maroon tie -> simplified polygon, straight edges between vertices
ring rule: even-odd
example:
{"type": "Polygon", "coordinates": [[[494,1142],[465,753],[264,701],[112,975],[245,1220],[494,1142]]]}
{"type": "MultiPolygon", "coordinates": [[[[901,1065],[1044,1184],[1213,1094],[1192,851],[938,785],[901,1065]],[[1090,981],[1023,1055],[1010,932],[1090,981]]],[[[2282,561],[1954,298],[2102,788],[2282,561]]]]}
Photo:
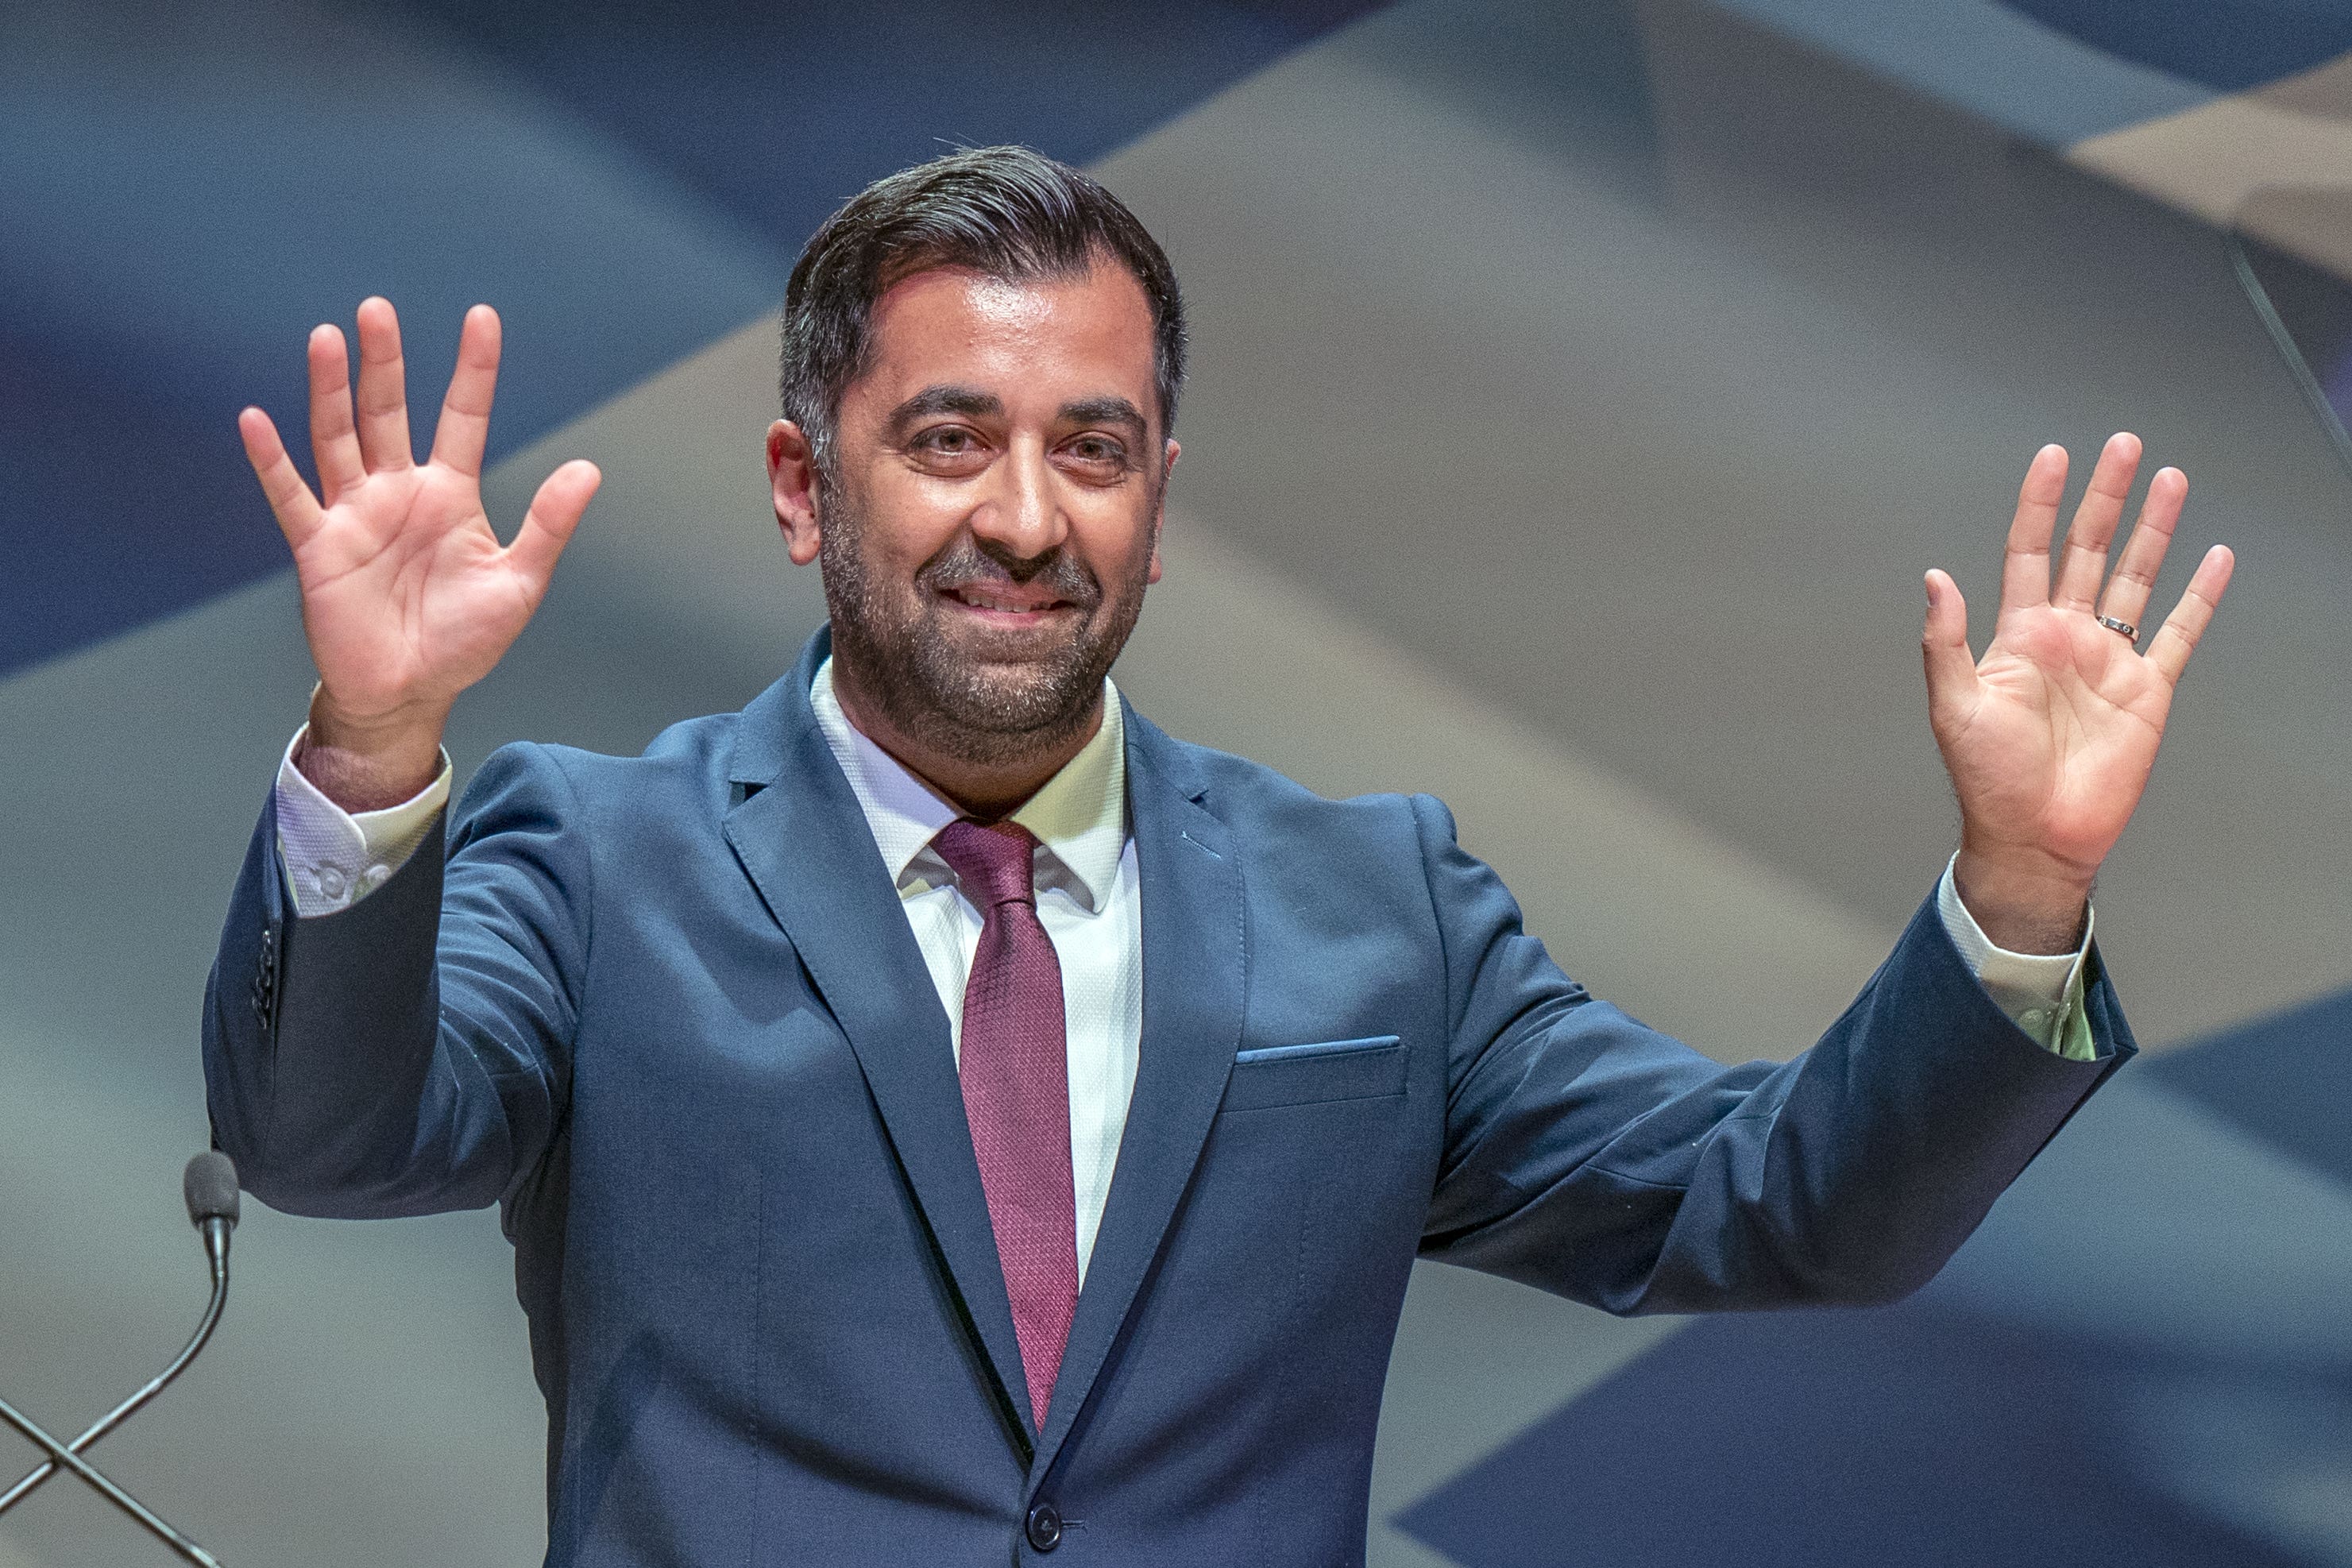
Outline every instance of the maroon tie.
{"type": "Polygon", "coordinates": [[[1058,958],[1036,912],[1033,871],[1034,837],[1018,825],[961,819],[943,828],[933,842],[984,918],[964,997],[960,1069],[962,1094],[1024,1363],[1034,1418],[1042,1430],[1078,1297],[1064,995],[1058,958]]]}

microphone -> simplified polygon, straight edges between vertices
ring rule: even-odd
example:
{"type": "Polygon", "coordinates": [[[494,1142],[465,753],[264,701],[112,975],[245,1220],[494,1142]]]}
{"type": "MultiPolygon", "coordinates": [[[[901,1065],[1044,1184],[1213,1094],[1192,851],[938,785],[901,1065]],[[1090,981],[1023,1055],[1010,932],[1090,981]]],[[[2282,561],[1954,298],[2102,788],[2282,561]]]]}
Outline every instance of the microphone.
{"type": "Polygon", "coordinates": [[[208,1150],[190,1160],[184,1173],[184,1196],[191,1222],[202,1237],[213,1286],[205,1310],[189,1341],[165,1369],[68,1444],[62,1443],[1,1399],[0,1417],[52,1457],[0,1495],[1,1515],[63,1468],[71,1471],[188,1562],[204,1568],[220,1568],[219,1560],[155,1515],[79,1456],[147,1405],[184,1371],[210,1339],[224,1311],[227,1293],[230,1237],[241,1212],[238,1184],[233,1163],[222,1152],[208,1150]]]}
{"type": "Polygon", "coordinates": [[[184,1195],[190,1221],[201,1233],[218,1290],[226,1291],[229,1236],[240,1218],[240,1196],[235,1166],[227,1156],[216,1150],[207,1150],[190,1160],[184,1173],[184,1195]]]}

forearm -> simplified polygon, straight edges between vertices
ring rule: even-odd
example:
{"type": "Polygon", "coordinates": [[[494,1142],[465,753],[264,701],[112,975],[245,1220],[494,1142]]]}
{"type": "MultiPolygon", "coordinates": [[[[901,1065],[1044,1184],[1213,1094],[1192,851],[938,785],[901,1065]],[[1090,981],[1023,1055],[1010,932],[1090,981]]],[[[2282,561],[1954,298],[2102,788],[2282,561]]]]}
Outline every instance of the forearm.
{"type": "Polygon", "coordinates": [[[450,791],[451,771],[445,752],[438,755],[439,773],[419,792],[388,807],[353,813],[327,795],[298,764],[310,733],[308,725],[293,738],[279,768],[272,797],[287,889],[297,915],[306,919],[339,912],[363,899],[398,872],[426,838],[440,829],[450,791]]]}
{"type": "Polygon", "coordinates": [[[205,1026],[208,1089],[216,1140],[237,1160],[247,1186],[276,1207],[333,1216],[403,1213],[466,1204],[421,1201],[408,1176],[455,1109],[436,1101],[449,1077],[436,1068],[441,1047],[436,948],[442,867],[436,835],[377,896],[341,914],[312,920],[296,919],[277,870],[275,812],[266,814],[234,900],[208,993],[205,1026]]]}
{"type": "Polygon", "coordinates": [[[309,717],[291,760],[308,780],[343,810],[355,814],[390,808],[420,794],[446,768],[442,746],[449,709],[438,700],[417,700],[376,715],[360,717],[345,712],[322,683],[313,692],[309,717]]]}
{"type": "Polygon", "coordinates": [[[565,830],[578,805],[563,770],[541,748],[510,746],[493,755],[476,777],[457,847],[446,849],[436,812],[405,864],[363,898],[346,899],[339,911],[297,919],[278,856],[285,790],[275,791],[241,874],[207,999],[206,1062],[217,1139],[250,1172],[249,1186],[269,1203],[300,1212],[341,1215],[411,1214],[481,1205],[497,1200],[542,1153],[562,1114],[587,942],[590,834],[565,830]]]}
{"type": "Polygon", "coordinates": [[[2073,952],[2083,944],[2094,874],[2047,857],[2011,850],[1990,849],[1965,840],[1950,867],[1959,895],[1988,937],[2001,948],[2020,953],[2055,954],[2073,952]]]}
{"type": "Polygon", "coordinates": [[[1956,950],[1931,900],[1859,998],[1812,1048],[1790,1063],[1723,1068],[1600,1002],[1537,1000],[1553,977],[1524,942],[1496,949],[1518,973],[1486,965],[1503,1030],[1452,1089],[1449,1161],[1432,1207],[1429,1255],[1524,1281],[1622,1314],[1890,1300],[1928,1279],[1980,1220],[1995,1197],[2132,1047],[2110,990],[2091,965],[2082,1003],[2096,1059],[2071,1060],[2028,1038],[1992,1001],[1956,950]]]}
{"type": "Polygon", "coordinates": [[[2084,977],[2091,961],[2090,942],[2096,918],[2086,904],[2076,945],[2069,951],[2054,953],[2022,952],[2000,945],[1983,928],[1958,890],[1956,854],[1937,886],[1934,900],[1943,925],[1962,960],[1997,1007],[2034,1042],[2069,1060],[2092,1060],[2100,1054],[2084,1013],[2084,977]]]}
{"type": "Polygon", "coordinates": [[[1923,908],[1871,984],[1819,1042],[1723,1121],[1693,1161],[1687,1188],[1642,1310],[1799,1301],[1863,1304],[1896,1299],[1926,1282],[1979,1224],[1993,1202],[2089,1095],[2134,1049],[2111,988],[2091,965],[2081,1004],[2095,1050],[2091,1059],[2069,1059],[2026,1037],[1986,993],[1959,958],[1933,907],[1923,908]],[[1757,1300],[1708,1300],[1724,1281],[1683,1259],[1702,1259],[1734,1237],[1757,1300]]]}

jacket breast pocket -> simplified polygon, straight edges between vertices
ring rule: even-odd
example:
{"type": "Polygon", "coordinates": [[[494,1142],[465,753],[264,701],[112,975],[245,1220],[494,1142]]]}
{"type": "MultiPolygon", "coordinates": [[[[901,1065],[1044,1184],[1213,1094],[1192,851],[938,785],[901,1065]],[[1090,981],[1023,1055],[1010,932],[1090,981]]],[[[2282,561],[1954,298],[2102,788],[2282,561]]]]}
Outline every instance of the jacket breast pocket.
{"type": "Polygon", "coordinates": [[[1221,1109],[1226,1112],[1401,1095],[1406,1085],[1406,1054],[1399,1036],[1369,1037],[1246,1049],[1238,1052],[1221,1109]]]}

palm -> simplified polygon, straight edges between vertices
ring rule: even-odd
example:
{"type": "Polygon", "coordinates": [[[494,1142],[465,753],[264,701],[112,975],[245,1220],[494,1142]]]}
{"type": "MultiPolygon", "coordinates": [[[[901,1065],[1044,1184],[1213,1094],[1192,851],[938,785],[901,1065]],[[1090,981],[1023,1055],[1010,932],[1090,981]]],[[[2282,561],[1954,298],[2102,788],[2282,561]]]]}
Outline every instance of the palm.
{"type": "Polygon", "coordinates": [[[305,626],[322,685],[343,713],[366,720],[416,706],[442,708],[493,667],[537,608],[556,560],[598,481],[590,464],[565,464],[542,487],[512,546],[499,545],[480,501],[479,473],[499,348],[497,319],[485,306],[469,313],[430,459],[419,466],[411,451],[396,321],[388,303],[371,300],[360,314],[361,363],[356,417],[341,336],[330,326],[314,332],[310,346],[312,437],[320,481],[317,495],[303,483],[266,416],[249,409],[243,422],[248,451],[292,549],[302,594],[305,626]]]}
{"type": "Polygon", "coordinates": [[[313,652],[321,678],[347,706],[363,714],[393,708],[412,691],[453,695],[487,673],[536,607],[532,585],[518,576],[493,534],[471,478],[435,465],[373,475],[324,510],[320,527],[293,550],[313,652]]]}
{"type": "Polygon", "coordinates": [[[1961,806],[1966,837],[1981,850],[2039,860],[2087,882],[2119,837],[2142,795],[2164,731],[2176,681],[2227,584],[2232,561],[2219,546],[2201,564],[2179,605],[2143,653],[2098,616],[2136,624],[2144,611],[2185,496],[2186,481],[2174,469],[2160,470],[2103,601],[2099,595],[2108,552],[2139,457],[2137,439],[2119,436],[2109,443],[2070,532],[2054,593],[2048,557],[2066,468],[2063,448],[2045,448],[2029,471],[2010,539],[2001,609],[1992,642],[1979,661],[1969,656],[1964,603],[1943,573],[1932,574],[1927,637],[1932,721],[1961,806]]]}

